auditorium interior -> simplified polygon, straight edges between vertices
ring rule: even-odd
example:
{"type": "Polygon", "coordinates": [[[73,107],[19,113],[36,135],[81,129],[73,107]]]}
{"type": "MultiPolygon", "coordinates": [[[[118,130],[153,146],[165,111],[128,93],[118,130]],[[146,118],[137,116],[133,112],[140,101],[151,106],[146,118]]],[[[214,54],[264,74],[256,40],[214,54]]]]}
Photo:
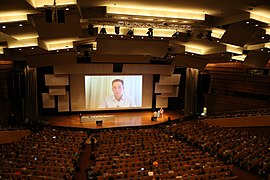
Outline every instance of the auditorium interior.
{"type": "Polygon", "coordinates": [[[1,0],[0,13],[0,173],[0,179],[69,179],[80,180],[147,179],[151,180],[172,179],[206,180],[215,179],[241,179],[245,180],[270,179],[270,5],[269,0],[228,0],[219,2],[212,0],[199,1],[155,0],[1,0]],[[121,99],[117,101],[113,83],[114,79],[121,80],[121,99]],[[100,107],[101,102],[111,96],[116,106],[100,107]],[[133,105],[120,104],[129,97],[133,105]]]}

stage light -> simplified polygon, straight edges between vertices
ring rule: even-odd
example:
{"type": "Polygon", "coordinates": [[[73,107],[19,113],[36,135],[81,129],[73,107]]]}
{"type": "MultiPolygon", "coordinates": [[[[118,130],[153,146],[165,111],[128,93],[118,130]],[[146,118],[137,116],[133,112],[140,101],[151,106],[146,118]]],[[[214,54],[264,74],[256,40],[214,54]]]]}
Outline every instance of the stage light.
{"type": "Polygon", "coordinates": [[[133,36],[134,34],[134,32],[131,28],[127,33],[127,35],[133,36]]]}
{"type": "Polygon", "coordinates": [[[148,34],[148,37],[153,38],[153,28],[148,28],[148,32],[145,34],[148,34]]]}
{"type": "Polygon", "coordinates": [[[119,26],[115,26],[115,34],[119,35],[120,31],[120,27],[119,26]]]}
{"type": "Polygon", "coordinates": [[[203,33],[201,31],[196,37],[200,39],[203,37],[203,33]]]}
{"type": "Polygon", "coordinates": [[[209,41],[212,41],[212,35],[211,37],[212,31],[208,31],[206,36],[209,41]]]}
{"type": "Polygon", "coordinates": [[[180,32],[178,31],[177,31],[172,35],[172,37],[177,38],[181,37],[180,36],[180,32]]]}
{"type": "Polygon", "coordinates": [[[104,34],[102,35],[107,34],[105,27],[102,27],[100,31],[100,34],[104,34]]]}

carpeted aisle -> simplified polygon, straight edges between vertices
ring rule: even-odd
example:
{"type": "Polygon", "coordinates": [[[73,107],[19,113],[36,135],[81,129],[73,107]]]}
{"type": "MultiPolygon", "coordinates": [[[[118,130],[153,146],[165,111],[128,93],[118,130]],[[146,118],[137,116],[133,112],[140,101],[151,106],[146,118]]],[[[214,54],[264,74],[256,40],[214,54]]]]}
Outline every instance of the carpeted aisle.
{"type": "Polygon", "coordinates": [[[87,178],[86,179],[86,174],[85,169],[87,169],[89,164],[89,162],[91,151],[91,145],[89,144],[85,144],[85,146],[83,150],[82,149],[82,153],[79,161],[80,171],[81,172],[76,172],[74,176],[74,180],[86,180],[87,178]]]}
{"type": "Polygon", "coordinates": [[[259,180],[261,179],[259,175],[243,170],[240,168],[234,165],[233,172],[234,175],[237,175],[239,180],[259,180]]]}

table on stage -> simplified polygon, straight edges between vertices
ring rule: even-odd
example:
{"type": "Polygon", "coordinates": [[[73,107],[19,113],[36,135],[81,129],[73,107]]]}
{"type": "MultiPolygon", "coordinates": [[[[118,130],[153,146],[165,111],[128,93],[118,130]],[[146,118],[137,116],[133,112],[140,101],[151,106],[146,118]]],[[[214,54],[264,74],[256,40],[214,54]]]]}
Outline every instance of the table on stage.
{"type": "Polygon", "coordinates": [[[90,115],[88,116],[82,116],[81,118],[81,122],[89,122],[104,121],[111,121],[115,120],[115,115],[90,115]]]}

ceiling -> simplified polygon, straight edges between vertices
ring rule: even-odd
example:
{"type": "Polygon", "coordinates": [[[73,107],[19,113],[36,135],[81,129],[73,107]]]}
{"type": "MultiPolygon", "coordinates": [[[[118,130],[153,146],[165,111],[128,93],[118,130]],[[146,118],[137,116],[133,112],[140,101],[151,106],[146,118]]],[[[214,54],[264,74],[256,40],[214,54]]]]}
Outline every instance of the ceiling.
{"type": "Polygon", "coordinates": [[[183,1],[177,0],[160,0],[80,0],[1,0],[0,15],[0,59],[10,58],[14,60],[23,60],[28,56],[69,52],[74,52],[78,56],[90,56],[95,53],[95,57],[107,57],[112,54],[117,57],[125,57],[134,56],[140,58],[140,56],[159,59],[172,59],[180,55],[197,57],[216,63],[230,61],[246,61],[250,53],[258,53],[263,54],[265,65],[268,61],[270,56],[270,0],[229,0],[217,2],[216,0],[206,0],[202,1],[194,0],[183,1]],[[102,28],[106,28],[106,34],[99,34],[102,28]],[[153,28],[153,35],[147,33],[149,29],[153,28]],[[133,30],[133,35],[127,35],[128,30],[133,30]],[[118,35],[115,31],[115,27],[120,27],[118,35]]]}

